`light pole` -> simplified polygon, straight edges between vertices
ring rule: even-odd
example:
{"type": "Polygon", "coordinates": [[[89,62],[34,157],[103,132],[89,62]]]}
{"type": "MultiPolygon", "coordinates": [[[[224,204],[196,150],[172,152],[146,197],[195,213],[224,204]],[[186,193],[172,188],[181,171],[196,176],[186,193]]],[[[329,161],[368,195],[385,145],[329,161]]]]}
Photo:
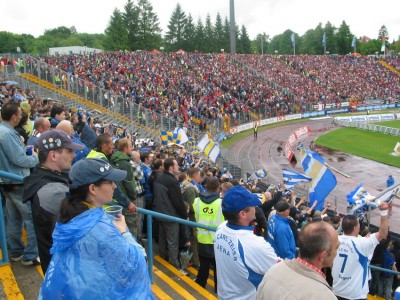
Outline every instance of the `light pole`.
{"type": "Polygon", "coordinates": [[[230,0],[230,52],[231,54],[235,54],[236,52],[236,35],[235,20],[234,1],[235,0],[230,0]]]}

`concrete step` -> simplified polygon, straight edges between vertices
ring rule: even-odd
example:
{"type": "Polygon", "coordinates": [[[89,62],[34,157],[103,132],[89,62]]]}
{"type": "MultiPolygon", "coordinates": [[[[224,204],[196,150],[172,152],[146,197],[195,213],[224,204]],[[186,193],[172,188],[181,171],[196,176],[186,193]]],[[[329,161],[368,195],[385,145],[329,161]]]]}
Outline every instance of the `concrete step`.
{"type": "MultiPolygon", "coordinates": [[[[216,300],[217,296],[214,292],[213,272],[211,271],[206,289],[202,288],[194,282],[197,274],[197,269],[190,267],[188,268],[189,276],[183,274],[167,262],[158,256],[154,256],[153,274],[154,282],[152,285],[152,290],[157,299],[205,299],[216,300]]],[[[11,300],[18,299],[32,300],[37,299],[38,293],[44,277],[42,272],[40,266],[30,267],[23,266],[20,262],[14,262],[0,267],[0,279],[2,284],[4,297],[11,300]]]]}

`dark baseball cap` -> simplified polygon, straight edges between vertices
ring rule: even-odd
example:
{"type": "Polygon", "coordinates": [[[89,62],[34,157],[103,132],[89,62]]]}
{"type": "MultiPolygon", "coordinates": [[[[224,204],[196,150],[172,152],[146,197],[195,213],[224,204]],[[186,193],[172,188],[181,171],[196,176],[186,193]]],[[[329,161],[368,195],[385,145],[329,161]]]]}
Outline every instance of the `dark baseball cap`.
{"type": "Polygon", "coordinates": [[[80,160],[73,165],[69,173],[69,177],[71,181],[70,188],[75,189],[86,185],[91,184],[103,179],[104,180],[121,181],[126,178],[127,172],[123,170],[114,169],[107,161],[100,159],[87,159],[80,160]]]}
{"type": "Polygon", "coordinates": [[[47,151],[65,148],[73,150],[81,150],[85,147],[80,144],[74,143],[68,135],[64,131],[53,129],[54,130],[49,130],[42,133],[38,139],[37,144],[39,151],[47,151]]]}

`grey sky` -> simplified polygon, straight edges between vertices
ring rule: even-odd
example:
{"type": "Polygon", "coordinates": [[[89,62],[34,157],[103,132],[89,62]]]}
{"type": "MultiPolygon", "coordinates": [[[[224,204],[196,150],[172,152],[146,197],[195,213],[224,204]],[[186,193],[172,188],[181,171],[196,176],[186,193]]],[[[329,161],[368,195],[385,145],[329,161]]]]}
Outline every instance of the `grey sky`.
{"type": "MultiPolygon", "coordinates": [[[[400,0],[391,0],[380,2],[369,0],[337,0],[333,1],[315,0],[235,0],[236,21],[240,26],[245,24],[251,39],[255,38],[256,34],[264,32],[272,37],[288,29],[292,30],[301,35],[307,30],[315,27],[321,22],[324,26],[328,20],[338,28],[344,19],[349,26],[350,30],[358,37],[364,35],[376,39],[380,26],[386,25],[391,40],[400,38],[400,0]]],[[[62,26],[75,26],[79,32],[96,33],[102,33],[106,27],[114,8],[122,10],[127,0],[102,1],[86,0],[51,1],[47,0],[32,1],[26,0],[16,0],[9,2],[6,12],[2,14],[0,30],[16,33],[28,33],[37,36],[43,34],[44,30],[62,26]]],[[[199,1],[189,0],[180,0],[179,2],[186,13],[191,13],[195,23],[200,16],[204,21],[207,13],[209,13],[213,22],[218,11],[222,18],[229,17],[229,0],[203,0],[199,1]]],[[[178,1],[162,0],[150,0],[159,18],[161,27],[165,34],[170,16],[178,1]]]]}

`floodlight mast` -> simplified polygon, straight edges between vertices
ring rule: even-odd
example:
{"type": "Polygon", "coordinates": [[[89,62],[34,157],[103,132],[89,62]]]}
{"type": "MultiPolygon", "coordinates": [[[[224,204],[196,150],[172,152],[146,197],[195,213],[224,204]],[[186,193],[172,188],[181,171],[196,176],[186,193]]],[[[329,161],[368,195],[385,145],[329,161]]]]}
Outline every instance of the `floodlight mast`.
{"type": "Polygon", "coordinates": [[[236,52],[236,30],[234,4],[234,0],[230,0],[230,52],[231,54],[235,54],[236,52]]]}

